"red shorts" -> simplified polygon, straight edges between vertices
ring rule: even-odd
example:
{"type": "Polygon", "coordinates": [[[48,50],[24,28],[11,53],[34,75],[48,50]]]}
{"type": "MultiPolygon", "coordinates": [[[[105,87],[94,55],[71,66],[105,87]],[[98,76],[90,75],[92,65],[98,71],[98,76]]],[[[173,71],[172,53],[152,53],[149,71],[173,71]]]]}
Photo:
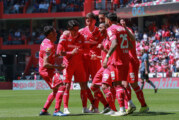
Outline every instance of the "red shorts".
{"type": "Polygon", "coordinates": [[[102,67],[101,67],[96,74],[92,82],[92,84],[99,85],[101,85],[102,82],[103,72],[105,69],[102,67]]]}
{"type": "Polygon", "coordinates": [[[86,81],[89,81],[89,76],[91,75],[92,80],[93,80],[96,74],[101,67],[101,63],[100,60],[94,60],[84,59],[84,63],[86,75],[86,81]]]}
{"type": "Polygon", "coordinates": [[[82,62],[78,62],[78,61],[75,63],[69,64],[63,71],[63,81],[66,83],[71,83],[72,79],[73,74],[74,76],[74,82],[85,82],[86,78],[85,70],[82,62]]]}
{"type": "Polygon", "coordinates": [[[44,79],[51,89],[52,89],[59,85],[63,83],[61,77],[60,79],[60,74],[59,73],[49,72],[40,72],[40,74],[42,77],[44,79]]]}
{"type": "Polygon", "coordinates": [[[120,66],[116,66],[116,73],[117,77],[115,78],[118,78],[114,80],[117,81],[127,81],[128,72],[129,68],[129,65],[118,65],[120,66]]]}
{"type": "Polygon", "coordinates": [[[129,62],[129,69],[127,81],[130,83],[133,83],[138,82],[138,77],[139,67],[139,63],[131,62],[129,62]]]}
{"type": "Polygon", "coordinates": [[[108,84],[108,85],[112,86],[112,82],[116,81],[117,77],[117,71],[115,67],[116,66],[110,65],[104,70],[103,74],[102,83],[108,84]]]}

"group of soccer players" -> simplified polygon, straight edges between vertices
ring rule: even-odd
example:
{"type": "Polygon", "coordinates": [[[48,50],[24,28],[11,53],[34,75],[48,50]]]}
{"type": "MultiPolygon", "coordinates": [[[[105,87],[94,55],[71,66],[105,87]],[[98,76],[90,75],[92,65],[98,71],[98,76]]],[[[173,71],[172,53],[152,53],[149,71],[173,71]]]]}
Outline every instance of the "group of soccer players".
{"type": "Polygon", "coordinates": [[[79,30],[79,24],[76,20],[72,20],[68,21],[67,30],[63,32],[61,36],[56,51],[54,43],[56,39],[57,34],[55,29],[51,26],[44,26],[44,33],[46,37],[41,44],[40,48],[39,57],[39,70],[40,74],[50,87],[53,91],[49,95],[40,115],[49,115],[48,110],[50,106],[54,99],[56,99],[55,110],[52,116],[65,116],[70,113],[68,104],[69,98],[69,92],[72,80],[72,76],[74,76],[74,82],[78,82],[81,88],[81,99],[83,108],[82,109],[82,113],[99,113],[98,106],[100,101],[104,105],[104,109],[101,113],[106,115],[117,116],[123,116],[131,113],[135,111],[136,107],[133,103],[131,99],[131,86],[135,92],[138,99],[141,104],[141,108],[139,112],[147,112],[149,108],[146,103],[142,91],[138,85],[138,79],[139,61],[136,53],[135,38],[131,29],[127,27],[123,19],[122,18],[118,24],[118,19],[116,13],[109,13],[106,11],[100,11],[98,17],[100,22],[99,27],[95,26],[96,22],[96,16],[92,13],[87,13],[85,21],[87,26],[79,30]],[[63,56],[63,62],[60,66],[55,64],[55,57],[59,56],[63,56]],[[120,107],[118,112],[115,105],[115,99],[117,99],[120,107]],[[87,84],[91,75],[92,80],[92,84],[90,89],[87,84]],[[62,100],[64,104],[64,112],[60,112],[60,108],[62,100]],[[61,79],[58,71],[60,71],[63,70],[63,82],[61,79]],[[91,104],[90,108],[87,107],[87,102],[88,98],[91,104]]]}

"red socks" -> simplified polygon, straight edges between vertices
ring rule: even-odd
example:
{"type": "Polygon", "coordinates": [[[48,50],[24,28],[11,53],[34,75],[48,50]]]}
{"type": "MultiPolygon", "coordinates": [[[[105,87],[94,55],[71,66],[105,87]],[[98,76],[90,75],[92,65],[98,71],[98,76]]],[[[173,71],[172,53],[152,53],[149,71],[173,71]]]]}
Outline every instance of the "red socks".
{"type": "Polygon", "coordinates": [[[64,92],[66,87],[64,86],[63,86],[59,87],[59,88],[56,95],[56,101],[55,108],[55,112],[58,112],[60,109],[63,96],[64,92]]]}
{"type": "Polygon", "coordinates": [[[82,105],[84,107],[82,108],[87,107],[87,94],[86,90],[81,90],[80,96],[81,94],[82,105]]]}
{"type": "Polygon", "coordinates": [[[125,93],[124,87],[123,87],[119,85],[115,87],[116,91],[116,95],[118,102],[120,106],[120,107],[124,107],[124,103],[125,93]]]}
{"type": "Polygon", "coordinates": [[[94,93],[94,100],[95,98],[94,107],[97,108],[98,108],[99,102],[97,101],[101,100],[100,101],[104,106],[105,108],[108,104],[104,96],[103,97],[103,93],[99,90],[101,89],[97,87],[91,87],[91,89],[94,93]]]}
{"type": "Polygon", "coordinates": [[[117,111],[115,105],[115,99],[114,99],[112,94],[110,90],[108,88],[104,90],[103,91],[106,96],[106,99],[109,105],[112,110],[117,111]]]}
{"type": "Polygon", "coordinates": [[[146,105],[146,104],[143,93],[139,86],[133,90],[135,91],[135,92],[139,101],[140,102],[142,107],[145,107],[146,105]]]}
{"type": "Polygon", "coordinates": [[[87,98],[90,100],[91,104],[94,104],[94,98],[92,94],[90,89],[89,88],[85,91],[87,91],[87,98]]]}
{"type": "Polygon", "coordinates": [[[46,112],[50,106],[54,99],[56,95],[56,92],[51,92],[53,93],[50,93],[45,104],[43,109],[42,112],[46,112]]]}
{"type": "Polygon", "coordinates": [[[69,90],[66,89],[64,93],[64,94],[63,98],[64,108],[68,108],[69,98],[69,90]]]}

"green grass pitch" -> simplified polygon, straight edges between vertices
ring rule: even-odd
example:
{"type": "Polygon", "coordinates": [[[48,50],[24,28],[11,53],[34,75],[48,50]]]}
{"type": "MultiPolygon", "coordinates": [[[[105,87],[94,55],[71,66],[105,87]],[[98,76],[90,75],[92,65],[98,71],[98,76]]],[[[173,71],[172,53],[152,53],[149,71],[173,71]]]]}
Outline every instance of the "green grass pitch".
{"type": "MultiPolygon", "coordinates": [[[[132,99],[135,104],[136,104],[137,110],[132,114],[127,116],[117,117],[107,116],[99,114],[82,114],[82,108],[80,96],[80,92],[76,90],[70,91],[70,96],[69,107],[72,114],[71,116],[62,117],[44,116],[38,116],[38,115],[42,108],[45,102],[48,95],[51,91],[49,90],[41,90],[33,91],[35,90],[23,91],[1,90],[0,91],[0,120],[179,120],[179,89],[173,89],[167,90],[162,89],[164,90],[159,90],[157,94],[155,94],[153,90],[144,90],[144,94],[147,103],[150,108],[150,112],[141,114],[137,112],[140,110],[140,105],[133,91],[132,95],[132,99]]],[[[49,110],[49,111],[52,115],[54,110],[54,101],[49,110]]],[[[103,107],[100,103],[100,112],[103,108],[103,107]]],[[[119,108],[117,102],[116,103],[118,110],[119,108]]],[[[62,106],[61,110],[63,110],[63,103],[62,106]]]]}

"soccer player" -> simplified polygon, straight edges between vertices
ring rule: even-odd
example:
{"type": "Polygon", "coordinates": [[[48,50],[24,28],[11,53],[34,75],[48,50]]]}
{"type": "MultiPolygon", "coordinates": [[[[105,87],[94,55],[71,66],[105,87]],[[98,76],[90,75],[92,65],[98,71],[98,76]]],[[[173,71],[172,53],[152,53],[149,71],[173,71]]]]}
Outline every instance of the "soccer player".
{"type": "MultiPolygon", "coordinates": [[[[135,92],[138,99],[141,105],[141,107],[139,111],[140,112],[147,112],[149,109],[145,101],[144,97],[143,92],[140,88],[138,84],[138,78],[139,66],[140,62],[139,64],[139,59],[137,58],[136,47],[136,42],[135,37],[132,31],[133,30],[127,27],[125,22],[123,18],[122,20],[121,18],[120,23],[126,30],[130,38],[129,43],[133,44],[132,45],[132,46],[129,50],[129,67],[128,78],[127,80],[128,82],[131,86],[135,92]]],[[[129,85],[127,88],[127,90],[129,94],[129,100],[131,100],[131,89],[129,85]]],[[[136,108],[134,107],[133,110],[134,108],[133,112],[136,108]]],[[[131,111],[126,111],[129,112],[131,111]]]]}
{"type": "Polygon", "coordinates": [[[65,68],[66,67],[62,64],[63,65],[54,65],[55,61],[55,47],[54,43],[56,40],[56,38],[57,34],[55,29],[51,26],[45,26],[44,29],[44,33],[46,37],[43,41],[40,46],[39,59],[39,72],[42,77],[53,91],[54,92],[50,93],[45,104],[43,109],[42,110],[39,115],[50,115],[47,111],[54,99],[56,98],[55,111],[53,114],[55,116],[64,116],[67,114],[63,114],[60,110],[61,102],[62,102],[63,94],[65,90],[65,86],[64,86],[62,81],[60,78],[60,77],[59,73],[55,73],[55,69],[61,70],[65,68]]]}
{"type": "MultiPolygon", "coordinates": [[[[111,42],[111,45],[109,50],[103,62],[103,66],[104,68],[115,69],[114,74],[116,79],[113,81],[113,85],[115,86],[117,98],[118,102],[120,106],[120,110],[119,112],[115,112],[112,116],[122,116],[127,114],[125,108],[124,103],[124,99],[126,95],[128,99],[128,96],[127,91],[125,87],[127,86],[127,78],[129,66],[129,59],[128,46],[129,48],[128,41],[128,36],[126,30],[121,26],[116,25],[117,23],[117,15],[114,13],[110,13],[106,16],[105,23],[109,25],[109,27],[107,30],[108,36],[111,42]],[[111,56],[112,61],[110,65],[107,64],[110,57],[111,56]],[[123,81],[123,85],[122,83],[123,81]]],[[[129,109],[133,108],[132,107],[132,103],[129,102],[129,109]]]]}
{"type": "MultiPolygon", "coordinates": [[[[91,12],[86,15],[86,27],[81,29],[80,32],[80,33],[84,35],[85,39],[86,48],[88,49],[88,53],[85,53],[84,56],[84,61],[86,77],[86,85],[89,80],[89,76],[91,76],[92,80],[99,69],[100,69],[101,65],[100,60],[98,59],[95,60],[91,59],[92,54],[93,55],[100,56],[100,49],[98,48],[97,47],[98,44],[101,43],[102,39],[100,33],[98,29],[95,25],[96,21],[96,16],[91,12]]],[[[91,111],[93,107],[94,109],[94,99],[90,89],[87,89],[88,95],[87,95],[89,100],[90,100],[92,108],[91,106],[90,109],[91,111]]]]}
{"type": "Polygon", "coordinates": [[[157,93],[157,89],[153,83],[154,82],[150,81],[148,76],[149,72],[149,63],[148,50],[144,48],[142,50],[142,55],[141,60],[142,62],[140,68],[140,72],[142,81],[141,90],[143,90],[144,84],[144,80],[148,83],[154,88],[154,92],[157,93]]]}
{"type": "MultiPolygon", "coordinates": [[[[103,74],[103,73],[105,69],[102,67],[101,67],[96,74],[92,82],[91,89],[94,93],[95,100],[95,103],[97,103],[96,101],[99,100],[103,103],[104,107],[104,110],[100,113],[106,113],[110,111],[110,108],[115,111],[116,111],[115,105],[114,102],[115,99],[114,98],[115,95],[113,96],[110,89],[109,91],[105,90],[104,89],[104,93],[106,94],[106,99],[104,97],[100,89],[100,86],[106,83],[102,83],[102,81],[103,77],[107,74],[103,74]],[[107,101],[105,100],[107,99],[107,101]]],[[[101,56],[97,56],[93,55],[92,58],[95,59],[102,59],[102,63],[104,59],[106,55],[106,54],[108,51],[110,46],[110,42],[107,36],[106,26],[105,23],[101,23],[99,26],[99,30],[101,33],[101,37],[102,35],[104,39],[103,40],[101,44],[98,44],[98,48],[102,49],[101,50],[101,56]]],[[[95,112],[99,111],[98,110],[96,104],[95,105],[94,113],[95,112]]],[[[110,78],[111,77],[107,78],[110,79],[110,78]]],[[[108,86],[110,87],[109,89],[112,87],[108,86]]]]}
{"type": "Polygon", "coordinates": [[[105,23],[105,17],[109,12],[104,10],[100,10],[99,13],[98,18],[100,23],[105,23]]]}
{"type": "Polygon", "coordinates": [[[64,81],[66,85],[66,89],[65,93],[68,93],[63,97],[67,97],[66,98],[64,102],[65,104],[64,109],[64,113],[70,114],[68,113],[70,113],[68,109],[69,93],[70,88],[71,84],[72,77],[74,74],[74,82],[78,82],[80,84],[81,90],[81,97],[83,108],[83,113],[90,113],[92,112],[87,109],[87,89],[89,89],[86,83],[86,76],[83,61],[83,55],[85,51],[84,47],[84,41],[85,39],[83,35],[78,32],[79,28],[79,23],[75,20],[72,20],[68,21],[68,31],[66,31],[61,35],[60,40],[57,47],[57,54],[64,56],[63,58],[63,62],[66,66],[66,67],[63,72],[64,77],[64,81]]]}

